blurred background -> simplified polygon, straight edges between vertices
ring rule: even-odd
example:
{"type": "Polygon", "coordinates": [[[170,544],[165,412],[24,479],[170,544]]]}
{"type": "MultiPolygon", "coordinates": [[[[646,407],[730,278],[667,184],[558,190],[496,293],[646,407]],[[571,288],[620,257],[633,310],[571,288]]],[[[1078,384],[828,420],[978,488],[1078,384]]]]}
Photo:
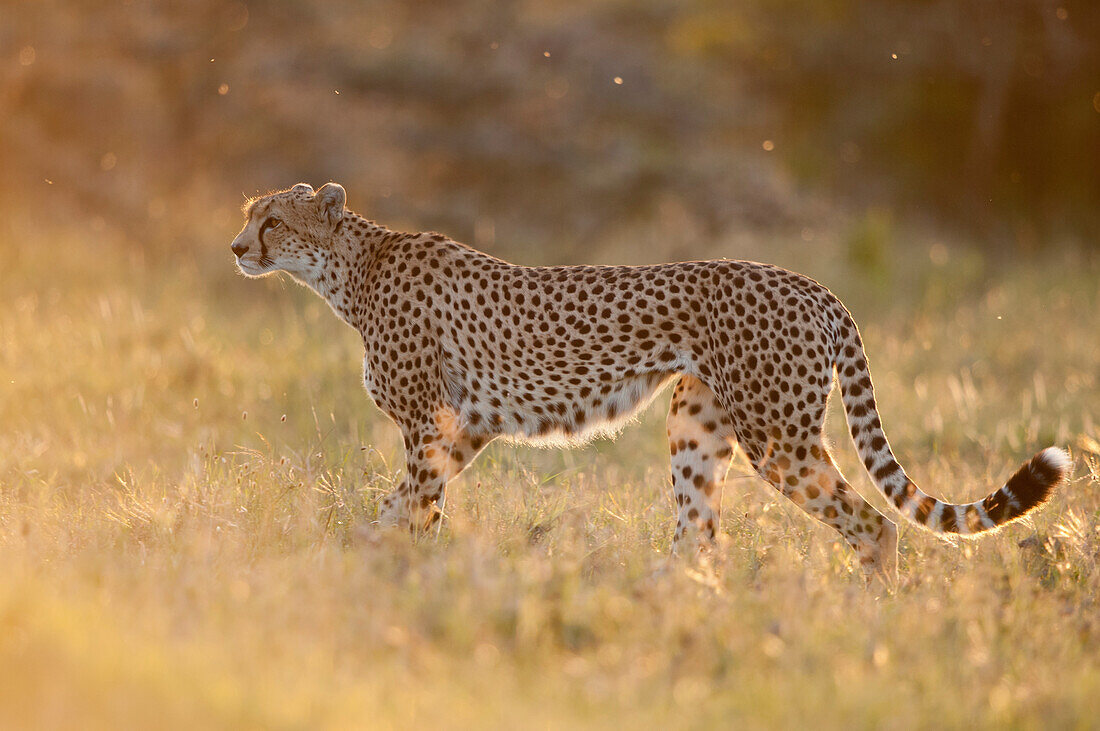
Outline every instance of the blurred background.
{"type": "Polygon", "coordinates": [[[229,241],[244,197],[299,182],[342,181],[354,210],[395,227],[436,230],[530,264],[612,257],[614,241],[656,229],[668,237],[660,252],[636,258],[684,258],[717,253],[702,243],[732,232],[776,231],[811,245],[822,227],[840,232],[858,258],[904,227],[1011,254],[1068,241],[1096,248],[1100,202],[1100,5],[1090,0],[758,0],[408,1],[194,0],[190,2],[44,0],[0,3],[0,180],[3,208],[39,220],[117,235],[146,248],[229,241]]]}

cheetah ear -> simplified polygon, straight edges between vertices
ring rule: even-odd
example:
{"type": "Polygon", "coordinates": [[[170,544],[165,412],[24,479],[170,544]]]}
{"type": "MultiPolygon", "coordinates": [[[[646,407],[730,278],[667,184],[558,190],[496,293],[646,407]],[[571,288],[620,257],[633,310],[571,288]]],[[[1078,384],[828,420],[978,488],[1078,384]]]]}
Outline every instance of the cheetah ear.
{"type": "Polygon", "coordinates": [[[346,191],[341,185],[330,182],[321,187],[316,194],[316,199],[320,207],[322,217],[334,228],[342,220],[346,199],[346,191]]]}
{"type": "Polygon", "coordinates": [[[302,182],[297,184],[291,188],[292,192],[297,192],[304,193],[312,195],[315,192],[311,185],[302,182]]]}

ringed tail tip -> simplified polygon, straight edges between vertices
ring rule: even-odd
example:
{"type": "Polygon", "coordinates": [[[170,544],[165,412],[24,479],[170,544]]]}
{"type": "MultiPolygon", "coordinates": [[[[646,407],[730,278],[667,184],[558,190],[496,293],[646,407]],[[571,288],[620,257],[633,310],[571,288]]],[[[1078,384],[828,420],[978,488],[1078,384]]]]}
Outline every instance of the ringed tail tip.
{"type": "MultiPolygon", "coordinates": [[[[1010,520],[1030,511],[1047,500],[1055,488],[1067,479],[1072,463],[1070,456],[1062,449],[1055,447],[1048,447],[1037,454],[1020,468],[1007,482],[1004,489],[1008,494],[1008,504],[1004,506],[1011,515],[995,516],[990,512],[995,522],[1001,517],[1010,520]]],[[[990,507],[996,509],[996,505],[990,507]]]]}

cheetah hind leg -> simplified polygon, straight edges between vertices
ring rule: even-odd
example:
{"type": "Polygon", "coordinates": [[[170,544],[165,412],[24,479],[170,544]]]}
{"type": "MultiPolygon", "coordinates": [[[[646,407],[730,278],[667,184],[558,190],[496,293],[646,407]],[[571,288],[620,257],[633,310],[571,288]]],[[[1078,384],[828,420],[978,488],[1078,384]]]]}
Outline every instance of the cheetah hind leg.
{"type": "Polygon", "coordinates": [[[856,554],[866,578],[878,577],[891,586],[896,580],[897,554],[897,527],[859,495],[846,481],[822,444],[810,453],[822,456],[818,460],[809,455],[804,463],[791,465],[790,469],[783,469],[773,461],[766,462],[759,470],[765,479],[811,516],[838,531],[856,554]]]}
{"type": "Polygon", "coordinates": [[[666,423],[670,447],[672,480],[678,515],[673,542],[673,553],[686,556],[698,548],[707,549],[715,544],[719,523],[723,482],[733,457],[733,449],[736,444],[731,420],[710,389],[693,376],[683,376],[675,387],[666,423]]]}

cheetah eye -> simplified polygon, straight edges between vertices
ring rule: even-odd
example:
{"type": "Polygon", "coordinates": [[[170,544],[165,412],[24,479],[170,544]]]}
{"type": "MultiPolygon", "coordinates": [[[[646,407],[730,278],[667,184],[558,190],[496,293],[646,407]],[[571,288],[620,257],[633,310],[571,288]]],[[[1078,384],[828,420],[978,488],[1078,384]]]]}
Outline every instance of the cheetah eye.
{"type": "Polygon", "coordinates": [[[275,217],[270,217],[265,221],[264,228],[269,229],[273,229],[277,228],[282,225],[282,221],[275,217]]]}

